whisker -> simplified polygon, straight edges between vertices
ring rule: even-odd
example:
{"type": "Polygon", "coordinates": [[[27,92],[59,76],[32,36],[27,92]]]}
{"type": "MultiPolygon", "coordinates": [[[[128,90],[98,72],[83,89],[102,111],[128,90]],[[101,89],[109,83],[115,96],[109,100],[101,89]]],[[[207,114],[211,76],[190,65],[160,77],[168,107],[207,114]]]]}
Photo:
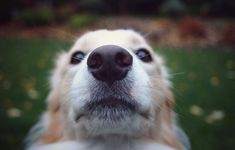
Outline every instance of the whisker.
{"type": "Polygon", "coordinates": [[[178,72],[176,73],[171,73],[168,75],[173,76],[185,74],[185,72],[178,72]]]}
{"type": "Polygon", "coordinates": [[[143,35],[144,37],[145,38],[146,38],[152,34],[154,32],[150,31],[148,32],[143,35]]]}

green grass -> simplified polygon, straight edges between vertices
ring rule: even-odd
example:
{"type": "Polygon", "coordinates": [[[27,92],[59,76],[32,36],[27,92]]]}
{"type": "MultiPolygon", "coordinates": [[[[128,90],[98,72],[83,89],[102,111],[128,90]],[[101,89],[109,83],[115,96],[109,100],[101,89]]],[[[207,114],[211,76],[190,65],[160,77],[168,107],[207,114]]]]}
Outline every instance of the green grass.
{"type": "MultiPolygon", "coordinates": [[[[172,76],[172,80],[174,84],[173,90],[177,101],[176,109],[181,125],[189,136],[194,150],[218,150],[222,149],[231,150],[235,148],[235,128],[234,130],[235,121],[235,53],[218,51],[213,49],[197,49],[191,50],[163,48],[156,48],[157,51],[166,58],[167,64],[171,71],[172,76]],[[224,117],[219,120],[209,123],[205,120],[214,110],[218,110],[224,113],[224,117]],[[201,114],[195,115],[190,112],[192,105],[201,108],[201,114]]],[[[48,91],[47,78],[52,67],[52,61],[56,52],[63,49],[67,50],[71,46],[71,42],[48,40],[32,39],[28,40],[24,39],[0,39],[0,117],[0,144],[2,149],[14,150],[21,149],[21,142],[28,130],[36,121],[45,108],[45,101],[48,91]],[[13,107],[20,111],[20,115],[13,110],[13,114],[9,114],[13,107]]]]}

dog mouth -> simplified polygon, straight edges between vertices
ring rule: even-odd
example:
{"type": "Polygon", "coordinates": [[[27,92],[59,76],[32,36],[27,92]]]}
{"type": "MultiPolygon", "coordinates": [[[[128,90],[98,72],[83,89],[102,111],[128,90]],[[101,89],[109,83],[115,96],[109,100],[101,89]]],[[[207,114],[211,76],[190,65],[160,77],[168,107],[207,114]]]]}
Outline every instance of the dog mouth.
{"type": "Polygon", "coordinates": [[[119,99],[111,97],[112,98],[108,98],[92,102],[87,104],[88,109],[92,111],[93,110],[98,109],[96,108],[101,108],[105,109],[106,108],[113,109],[118,108],[127,109],[134,110],[135,108],[135,104],[133,102],[129,102],[128,100],[119,99]]]}
{"type": "Polygon", "coordinates": [[[95,118],[100,120],[104,120],[119,121],[130,115],[135,113],[136,111],[136,105],[134,101],[135,100],[130,100],[120,99],[112,97],[108,97],[110,98],[107,98],[99,100],[94,100],[90,102],[87,103],[85,107],[86,113],[85,113],[81,115],[77,116],[76,121],[77,121],[82,117],[86,115],[87,118],[89,119],[93,119],[95,118]]]}

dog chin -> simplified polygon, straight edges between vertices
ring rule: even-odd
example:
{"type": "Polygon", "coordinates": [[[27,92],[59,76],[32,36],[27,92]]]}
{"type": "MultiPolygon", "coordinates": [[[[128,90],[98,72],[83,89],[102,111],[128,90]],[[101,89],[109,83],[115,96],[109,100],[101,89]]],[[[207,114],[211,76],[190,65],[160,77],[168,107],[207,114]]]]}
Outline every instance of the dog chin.
{"type": "Polygon", "coordinates": [[[82,128],[88,132],[87,135],[105,135],[109,134],[122,135],[131,135],[139,130],[140,115],[138,110],[139,106],[135,99],[126,92],[129,88],[121,82],[119,83],[115,83],[112,87],[108,87],[105,85],[100,84],[94,88],[93,87],[92,93],[89,100],[86,100],[86,102],[79,113],[74,113],[75,120],[78,126],[83,126],[82,128]],[[104,93],[103,95],[100,93],[104,93]]]}
{"type": "Polygon", "coordinates": [[[130,116],[134,113],[135,113],[135,104],[132,103],[127,101],[128,100],[119,99],[112,97],[108,97],[110,98],[104,99],[90,103],[88,103],[86,107],[87,107],[89,118],[87,119],[97,118],[101,120],[109,121],[114,122],[120,121],[125,118],[125,117],[130,116]]]}
{"type": "Polygon", "coordinates": [[[119,107],[113,108],[109,106],[98,106],[97,108],[91,111],[89,115],[81,117],[80,120],[84,127],[87,133],[85,134],[88,136],[96,136],[115,135],[130,136],[137,132],[138,132],[139,128],[138,124],[138,114],[132,110],[129,109],[121,106],[119,107]]]}

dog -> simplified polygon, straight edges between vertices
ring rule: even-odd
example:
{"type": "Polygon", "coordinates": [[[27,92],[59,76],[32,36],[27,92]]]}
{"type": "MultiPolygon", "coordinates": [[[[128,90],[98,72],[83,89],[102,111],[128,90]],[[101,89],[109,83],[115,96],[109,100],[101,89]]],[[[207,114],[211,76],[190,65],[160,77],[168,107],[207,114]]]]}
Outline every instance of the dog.
{"type": "Polygon", "coordinates": [[[190,149],[188,139],[181,128],[176,124],[176,116],[173,110],[175,103],[173,95],[171,91],[171,83],[169,80],[169,75],[162,58],[157,54],[153,50],[142,36],[138,33],[132,30],[123,29],[115,30],[108,30],[103,29],[89,32],[81,36],[72,47],[69,52],[62,52],[56,57],[55,68],[52,73],[50,80],[50,92],[47,101],[47,109],[37,124],[30,131],[25,141],[27,150],[64,150],[68,149],[73,150],[186,150],[190,149]]]}

